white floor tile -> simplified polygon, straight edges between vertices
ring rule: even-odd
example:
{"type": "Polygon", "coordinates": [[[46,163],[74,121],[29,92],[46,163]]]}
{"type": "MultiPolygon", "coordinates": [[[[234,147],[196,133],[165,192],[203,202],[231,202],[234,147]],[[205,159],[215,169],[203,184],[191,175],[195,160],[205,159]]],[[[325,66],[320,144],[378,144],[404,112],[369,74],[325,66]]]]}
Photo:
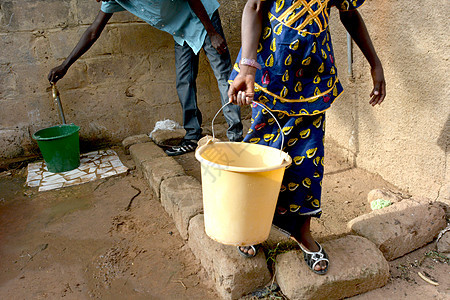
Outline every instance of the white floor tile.
{"type": "Polygon", "coordinates": [[[123,165],[115,151],[111,150],[101,150],[99,151],[95,151],[84,154],[80,156],[81,165],[76,169],[66,172],[56,173],[48,172],[45,162],[40,162],[29,164],[28,166],[27,185],[31,187],[39,187],[39,191],[45,191],[80,184],[126,172],[129,169],[123,165]]]}

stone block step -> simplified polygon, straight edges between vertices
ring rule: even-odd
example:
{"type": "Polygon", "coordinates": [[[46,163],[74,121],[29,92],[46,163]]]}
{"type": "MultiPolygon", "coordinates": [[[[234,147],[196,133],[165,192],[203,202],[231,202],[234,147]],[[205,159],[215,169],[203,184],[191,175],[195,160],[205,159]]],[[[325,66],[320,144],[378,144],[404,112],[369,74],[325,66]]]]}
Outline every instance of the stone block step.
{"type": "Polygon", "coordinates": [[[446,227],[445,213],[438,203],[425,203],[412,200],[404,200],[389,206],[358,217],[352,220],[348,223],[348,227],[355,233],[368,239],[377,245],[389,262],[425,245],[433,240],[442,229],[446,227]]]}
{"type": "Polygon", "coordinates": [[[184,168],[173,159],[173,158],[165,156],[166,157],[160,157],[149,159],[142,163],[142,172],[147,180],[150,186],[156,194],[157,198],[161,198],[160,189],[161,183],[165,180],[171,178],[185,175],[184,168]]]}
{"type": "Polygon", "coordinates": [[[141,143],[130,145],[129,149],[131,157],[132,157],[136,165],[137,170],[142,171],[142,164],[147,161],[157,158],[163,157],[167,157],[164,151],[158,146],[152,142],[148,142],[146,143],[141,143]]]}
{"type": "Polygon", "coordinates": [[[373,243],[362,237],[349,235],[341,238],[321,243],[328,255],[330,260],[328,273],[324,275],[319,275],[312,272],[305,263],[301,250],[291,251],[278,255],[276,267],[276,279],[283,293],[291,300],[300,299],[304,300],[311,299],[317,300],[322,299],[341,299],[359,294],[384,286],[389,278],[389,266],[383,255],[373,243]]]}
{"type": "Polygon", "coordinates": [[[164,208],[173,219],[178,230],[182,238],[186,240],[188,239],[188,228],[190,219],[203,211],[202,194],[202,190],[200,182],[192,176],[179,176],[164,180],[161,185],[161,203],[164,208]]]}
{"type": "Polygon", "coordinates": [[[157,145],[166,146],[171,146],[178,145],[183,139],[186,133],[184,129],[165,130],[161,129],[156,131],[152,133],[152,139],[157,145]]]}
{"type": "Polygon", "coordinates": [[[133,145],[143,143],[151,142],[151,140],[148,135],[144,134],[140,134],[140,135],[131,136],[126,138],[122,141],[122,145],[126,154],[130,154],[129,148],[133,145]]]}
{"type": "Polygon", "coordinates": [[[238,299],[243,296],[266,284],[270,281],[271,277],[270,273],[267,267],[266,259],[264,254],[261,250],[254,258],[244,258],[238,252],[235,246],[224,245],[214,241],[206,235],[204,228],[204,216],[200,214],[191,219],[189,227],[189,235],[188,244],[194,254],[200,261],[207,273],[211,278],[219,295],[224,299],[238,299]]]}

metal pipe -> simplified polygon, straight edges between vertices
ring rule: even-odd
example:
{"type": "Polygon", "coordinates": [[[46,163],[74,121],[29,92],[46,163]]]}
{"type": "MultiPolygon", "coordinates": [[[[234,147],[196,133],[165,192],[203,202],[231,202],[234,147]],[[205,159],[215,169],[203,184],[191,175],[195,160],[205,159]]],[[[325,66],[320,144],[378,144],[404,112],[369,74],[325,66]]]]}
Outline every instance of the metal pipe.
{"type": "Polygon", "coordinates": [[[352,40],[351,36],[347,31],[347,51],[348,69],[348,73],[349,77],[353,78],[352,63],[353,63],[352,56],[352,40]]]}
{"type": "Polygon", "coordinates": [[[59,93],[58,89],[57,89],[55,84],[52,83],[52,93],[54,101],[56,104],[57,108],[59,112],[62,123],[62,124],[66,124],[66,123],[62,106],[59,95],[59,93]]]}

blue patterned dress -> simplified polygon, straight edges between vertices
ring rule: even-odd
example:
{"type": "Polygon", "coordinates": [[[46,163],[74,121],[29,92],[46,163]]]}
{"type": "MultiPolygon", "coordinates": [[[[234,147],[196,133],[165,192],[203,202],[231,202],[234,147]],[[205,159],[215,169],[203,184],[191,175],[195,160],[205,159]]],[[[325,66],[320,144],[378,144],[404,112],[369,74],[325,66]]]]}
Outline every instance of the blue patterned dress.
{"type": "MultiPolygon", "coordinates": [[[[264,104],[265,109],[253,104],[252,113],[252,125],[244,141],[283,149],[291,155],[293,162],[286,170],[278,201],[277,211],[274,217],[274,224],[289,233],[297,230],[301,220],[298,215],[320,216],[322,212],[320,203],[324,158],[324,147],[323,142],[325,126],[325,112],[344,90],[338,78],[329,27],[329,17],[331,5],[341,10],[352,10],[362,5],[365,0],[266,0],[267,11],[263,15],[262,31],[257,51],[257,61],[262,66],[262,70],[257,70],[255,78],[255,101],[264,104]],[[280,130],[268,110],[275,114],[285,135],[284,144],[281,146],[280,130]]],[[[230,78],[230,83],[239,74],[240,52],[230,78]]]]}

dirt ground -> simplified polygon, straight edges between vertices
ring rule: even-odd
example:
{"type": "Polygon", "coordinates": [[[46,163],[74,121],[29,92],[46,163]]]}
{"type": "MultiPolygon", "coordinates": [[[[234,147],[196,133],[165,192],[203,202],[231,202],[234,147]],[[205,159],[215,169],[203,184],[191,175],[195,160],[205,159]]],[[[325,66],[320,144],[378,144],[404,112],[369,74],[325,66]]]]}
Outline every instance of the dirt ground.
{"type": "MultiPolygon", "coordinates": [[[[139,173],[133,169],[126,174],[56,191],[41,192],[25,186],[26,170],[22,168],[0,173],[0,299],[85,299],[89,298],[104,299],[219,299],[200,264],[180,237],[173,222],[153,195],[139,173]]],[[[347,233],[346,224],[349,220],[370,210],[366,194],[373,188],[394,188],[377,176],[350,166],[344,159],[328,151],[324,189],[323,206],[325,212],[322,218],[313,222],[314,235],[321,241],[347,233]]],[[[353,298],[358,299],[450,299],[450,281],[448,261],[439,256],[433,243],[390,263],[391,276],[387,286],[353,298]],[[435,286],[423,281],[418,275],[419,270],[441,285],[435,286]]],[[[192,153],[176,158],[190,175],[199,178],[201,173],[192,153]]],[[[131,168],[135,165],[120,147],[115,147],[123,163],[131,168]]],[[[277,299],[273,296],[266,298],[277,299]]]]}

